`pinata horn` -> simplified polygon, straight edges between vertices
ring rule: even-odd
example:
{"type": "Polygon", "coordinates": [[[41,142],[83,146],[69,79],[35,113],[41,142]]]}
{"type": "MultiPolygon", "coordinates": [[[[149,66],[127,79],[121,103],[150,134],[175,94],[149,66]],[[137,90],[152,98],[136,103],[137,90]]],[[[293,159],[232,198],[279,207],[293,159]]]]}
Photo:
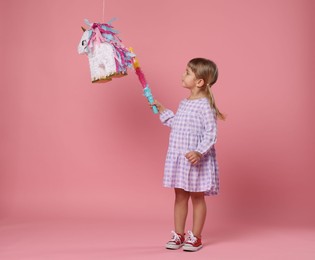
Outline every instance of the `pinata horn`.
{"type": "Polygon", "coordinates": [[[81,26],[81,28],[83,31],[84,32],[87,30],[85,28],[81,26]]]}

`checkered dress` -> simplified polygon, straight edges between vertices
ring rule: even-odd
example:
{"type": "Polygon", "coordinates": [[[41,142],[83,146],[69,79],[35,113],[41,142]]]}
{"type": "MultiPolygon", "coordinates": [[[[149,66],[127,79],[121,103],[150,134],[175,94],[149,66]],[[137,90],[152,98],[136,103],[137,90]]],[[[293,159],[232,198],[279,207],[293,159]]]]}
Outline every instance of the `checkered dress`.
{"type": "Polygon", "coordinates": [[[160,114],[160,119],[163,124],[169,126],[171,129],[169,141],[169,145],[166,158],[163,182],[164,187],[180,188],[190,192],[204,192],[205,195],[217,195],[219,190],[219,184],[218,167],[216,159],[216,154],[214,145],[216,141],[216,130],[217,132],[215,112],[211,109],[207,98],[199,98],[201,99],[190,100],[186,99],[180,102],[178,110],[176,114],[167,109],[160,114]],[[193,165],[186,159],[185,154],[191,151],[195,151],[199,152],[203,155],[200,161],[197,165],[193,165]]]}

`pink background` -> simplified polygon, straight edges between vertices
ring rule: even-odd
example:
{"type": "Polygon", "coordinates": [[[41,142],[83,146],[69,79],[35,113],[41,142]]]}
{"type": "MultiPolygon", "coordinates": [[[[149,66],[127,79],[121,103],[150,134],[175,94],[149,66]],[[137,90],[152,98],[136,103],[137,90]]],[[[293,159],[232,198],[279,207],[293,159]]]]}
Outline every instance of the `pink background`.
{"type": "MultiPolygon", "coordinates": [[[[77,55],[77,46],[82,34],[80,27],[85,17],[94,22],[102,21],[102,0],[50,1],[29,0],[25,1],[1,1],[1,33],[0,154],[0,220],[60,217],[114,219],[119,216],[124,221],[127,214],[129,220],[165,220],[167,233],[172,223],[173,190],[162,188],[163,170],[169,131],[149,109],[136,76],[131,69],[128,76],[105,84],[91,84],[87,57],[77,55]]],[[[315,122],[314,118],[315,18],[315,2],[311,0],[217,1],[200,0],[186,1],[105,0],[105,22],[116,16],[118,21],[113,23],[125,45],[134,47],[156,99],[175,111],[180,100],[188,96],[188,92],[181,87],[181,76],[189,59],[200,56],[212,59],[219,65],[220,77],[214,88],[217,105],[227,116],[226,122],[220,121],[217,148],[221,177],[221,196],[206,199],[209,211],[206,227],[251,223],[262,225],[277,225],[315,227],[315,210],[314,203],[315,191],[314,140],[315,122]]]]}

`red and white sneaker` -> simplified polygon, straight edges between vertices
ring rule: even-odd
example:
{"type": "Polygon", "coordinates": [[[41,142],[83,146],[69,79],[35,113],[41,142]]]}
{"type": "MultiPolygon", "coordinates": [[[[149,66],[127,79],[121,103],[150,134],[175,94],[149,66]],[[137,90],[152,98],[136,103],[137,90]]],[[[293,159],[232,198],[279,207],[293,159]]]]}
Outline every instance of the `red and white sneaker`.
{"type": "Polygon", "coordinates": [[[203,244],[202,246],[201,238],[195,237],[193,233],[190,231],[188,231],[188,236],[184,244],[183,249],[185,251],[189,251],[193,252],[198,250],[202,248],[203,244]]]}
{"type": "Polygon", "coordinates": [[[184,235],[179,234],[173,231],[171,232],[172,234],[172,238],[171,240],[167,242],[165,247],[168,249],[173,249],[173,250],[181,248],[184,245],[185,239],[184,235]]]}

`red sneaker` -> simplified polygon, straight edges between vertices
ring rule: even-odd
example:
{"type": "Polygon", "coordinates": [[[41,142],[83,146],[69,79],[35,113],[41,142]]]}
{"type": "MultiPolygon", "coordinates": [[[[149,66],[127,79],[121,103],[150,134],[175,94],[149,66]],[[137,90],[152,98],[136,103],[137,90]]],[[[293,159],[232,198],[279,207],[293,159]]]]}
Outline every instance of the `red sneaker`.
{"type": "Polygon", "coordinates": [[[185,239],[184,235],[179,234],[173,231],[172,232],[172,238],[171,240],[167,242],[165,247],[168,249],[173,249],[173,250],[181,248],[184,245],[185,239]]]}
{"type": "Polygon", "coordinates": [[[184,244],[183,249],[185,251],[193,251],[193,252],[198,250],[202,248],[202,245],[201,238],[199,238],[195,237],[193,233],[190,231],[188,231],[188,236],[184,244]]]}

